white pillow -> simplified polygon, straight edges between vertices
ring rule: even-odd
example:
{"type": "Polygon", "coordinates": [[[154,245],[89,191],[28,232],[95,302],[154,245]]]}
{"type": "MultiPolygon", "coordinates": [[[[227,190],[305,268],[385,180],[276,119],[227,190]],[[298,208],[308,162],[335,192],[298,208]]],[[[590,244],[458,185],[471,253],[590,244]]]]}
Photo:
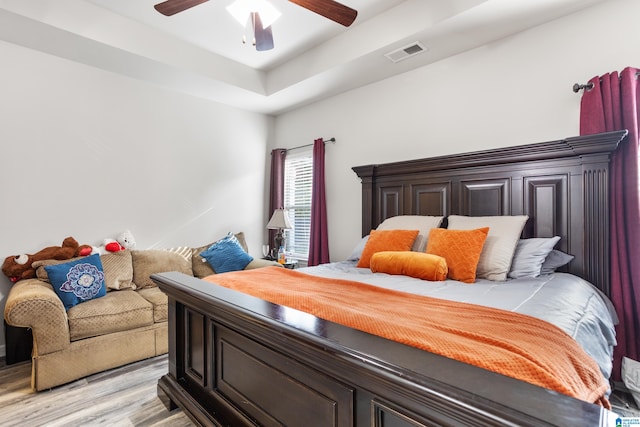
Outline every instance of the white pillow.
{"type": "Polygon", "coordinates": [[[506,280],[520,235],[528,217],[527,215],[509,216],[482,216],[474,217],[453,215],[448,217],[448,229],[458,229],[465,230],[490,227],[480,257],[476,273],[476,277],[496,281],[502,281],[506,280]]]}
{"type": "Polygon", "coordinates": [[[521,239],[517,244],[508,276],[509,278],[536,277],[540,276],[543,263],[549,254],[560,239],[559,235],[551,238],[537,238],[521,239]]]}
{"type": "Polygon", "coordinates": [[[405,215],[401,215],[385,219],[377,228],[377,230],[393,230],[397,229],[406,230],[419,230],[419,233],[412,247],[412,251],[424,252],[426,247],[428,236],[431,229],[439,227],[444,217],[442,216],[405,215]]]}

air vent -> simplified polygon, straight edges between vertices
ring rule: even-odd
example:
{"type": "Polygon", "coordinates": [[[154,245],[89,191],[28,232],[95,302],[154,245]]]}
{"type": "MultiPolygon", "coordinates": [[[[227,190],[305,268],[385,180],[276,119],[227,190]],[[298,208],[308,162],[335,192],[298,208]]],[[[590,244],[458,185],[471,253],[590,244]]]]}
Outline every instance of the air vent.
{"type": "Polygon", "coordinates": [[[422,52],[427,50],[423,44],[419,42],[414,42],[414,43],[387,53],[385,56],[395,63],[416,55],[422,52]]]}

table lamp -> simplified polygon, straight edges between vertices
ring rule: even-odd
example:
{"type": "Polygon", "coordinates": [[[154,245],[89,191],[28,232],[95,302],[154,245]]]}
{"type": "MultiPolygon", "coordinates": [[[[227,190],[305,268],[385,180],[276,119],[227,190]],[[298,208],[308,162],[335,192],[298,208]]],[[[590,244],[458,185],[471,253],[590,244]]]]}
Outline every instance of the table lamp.
{"type": "Polygon", "coordinates": [[[271,218],[267,224],[267,229],[274,229],[278,230],[274,240],[275,240],[275,251],[278,251],[280,247],[284,247],[284,239],[282,231],[284,229],[291,229],[292,227],[291,223],[289,219],[287,211],[283,209],[276,209],[273,213],[271,218]]]}

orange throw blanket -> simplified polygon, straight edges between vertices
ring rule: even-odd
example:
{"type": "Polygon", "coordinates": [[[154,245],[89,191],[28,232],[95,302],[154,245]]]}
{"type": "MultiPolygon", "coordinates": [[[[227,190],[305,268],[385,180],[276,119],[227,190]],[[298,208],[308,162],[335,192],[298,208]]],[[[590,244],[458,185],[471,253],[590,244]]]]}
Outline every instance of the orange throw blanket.
{"type": "Polygon", "coordinates": [[[204,280],[275,303],[313,314],[317,317],[467,363],[590,402],[597,403],[609,409],[610,405],[605,394],[609,387],[597,364],[584,351],[574,339],[552,324],[529,316],[497,309],[392,291],[358,282],[323,278],[276,267],[211,275],[204,280]]]}

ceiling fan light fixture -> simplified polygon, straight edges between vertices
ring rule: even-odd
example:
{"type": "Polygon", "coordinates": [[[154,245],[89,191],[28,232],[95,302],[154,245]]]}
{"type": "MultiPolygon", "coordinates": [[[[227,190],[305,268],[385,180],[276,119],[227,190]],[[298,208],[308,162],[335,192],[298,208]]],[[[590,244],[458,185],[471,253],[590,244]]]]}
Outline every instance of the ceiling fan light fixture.
{"type": "Polygon", "coordinates": [[[269,27],[282,15],[272,4],[265,0],[235,0],[235,2],[225,8],[244,28],[247,24],[247,22],[250,18],[252,13],[258,13],[262,21],[263,28],[269,27]]]}

